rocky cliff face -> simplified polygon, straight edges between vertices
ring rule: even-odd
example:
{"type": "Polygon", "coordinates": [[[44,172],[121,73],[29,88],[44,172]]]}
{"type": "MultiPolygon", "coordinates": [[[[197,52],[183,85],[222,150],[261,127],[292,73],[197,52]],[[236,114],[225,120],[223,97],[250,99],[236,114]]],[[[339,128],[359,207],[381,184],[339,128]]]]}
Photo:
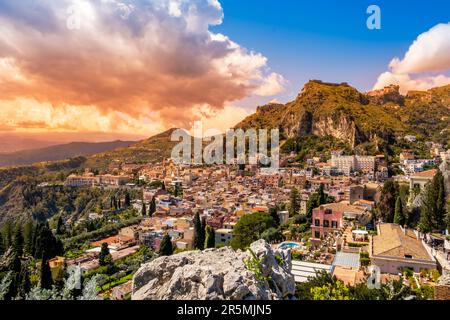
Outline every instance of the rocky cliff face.
{"type": "Polygon", "coordinates": [[[231,248],[209,249],[202,252],[195,251],[182,253],[168,257],[161,257],[141,267],[133,278],[132,300],[269,300],[275,300],[288,299],[295,294],[295,285],[294,278],[290,273],[291,265],[290,254],[286,251],[273,250],[264,240],[253,243],[250,247],[256,258],[248,251],[235,251],[231,248]],[[248,261],[257,262],[258,271],[248,269],[248,261]]]}
{"type": "Polygon", "coordinates": [[[429,139],[437,138],[438,133],[449,126],[450,112],[450,86],[436,88],[426,92],[420,92],[410,93],[406,96],[401,95],[398,86],[393,85],[380,90],[364,94],[345,83],[338,84],[328,83],[314,80],[307,83],[296,99],[284,105],[274,104],[258,108],[257,112],[238,124],[236,128],[279,128],[285,139],[299,138],[311,135],[322,136],[331,136],[344,142],[353,148],[363,143],[377,141],[377,145],[386,145],[393,144],[397,138],[401,138],[406,134],[420,134],[429,139]]]}

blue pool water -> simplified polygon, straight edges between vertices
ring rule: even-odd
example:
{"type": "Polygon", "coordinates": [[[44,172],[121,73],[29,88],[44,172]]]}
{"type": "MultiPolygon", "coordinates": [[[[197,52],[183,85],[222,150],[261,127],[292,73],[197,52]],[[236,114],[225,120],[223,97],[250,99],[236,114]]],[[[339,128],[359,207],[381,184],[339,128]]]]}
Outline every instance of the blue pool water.
{"type": "Polygon", "coordinates": [[[300,245],[296,243],[291,242],[288,242],[280,244],[279,248],[281,249],[285,249],[290,248],[300,247],[300,245]]]}

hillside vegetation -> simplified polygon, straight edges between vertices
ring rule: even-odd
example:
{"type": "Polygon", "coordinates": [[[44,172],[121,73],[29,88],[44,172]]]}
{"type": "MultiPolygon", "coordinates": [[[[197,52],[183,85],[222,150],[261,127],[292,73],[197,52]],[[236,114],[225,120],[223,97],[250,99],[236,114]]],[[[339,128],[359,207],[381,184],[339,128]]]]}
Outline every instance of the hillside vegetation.
{"type": "Polygon", "coordinates": [[[345,83],[339,84],[326,83],[315,80],[306,84],[304,88],[295,100],[284,105],[280,104],[271,104],[258,108],[256,113],[245,119],[235,127],[240,128],[279,128],[283,139],[294,139],[314,135],[322,137],[331,136],[344,142],[353,148],[366,143],[372,143],[377,151],[389,151],[389,145],[394,144],[407,134],[419,135],[425,139],[448,143],[450,123],[450,85],[425,92],[412,92],[404,96],[400,95],[397,87],[392,87],[381,93],[362,93],[345,83]]]}

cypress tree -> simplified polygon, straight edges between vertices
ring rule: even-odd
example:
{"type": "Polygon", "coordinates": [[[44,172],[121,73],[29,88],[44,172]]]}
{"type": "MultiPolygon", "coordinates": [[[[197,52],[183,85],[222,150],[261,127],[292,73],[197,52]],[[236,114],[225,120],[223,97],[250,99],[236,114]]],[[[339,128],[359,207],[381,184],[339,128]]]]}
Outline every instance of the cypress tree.
{"type": "Polygon", "coordinates": [[[30,281],[30,276],[28,268],[28,266],[23,266],[20,274],[19,277],[18,296],[24,299],[30,290],[31,286],[30,281]]]}
{"type": "Polygon", "coordinates": [[[201,242],[202,240],[201,236],[202,222],[201,224],[200,216],[198,212],[195,213],[193,224],[194,222],[194,249],[198,249],[201,250],[203,249],[204,239],[203,237],[203,242],[201,242]]]}
{"type": "Polygon", "coordinates": [[[207,226],[206,229],[205,247],[206,248],[215,248],[215,231],[211,226],[207,226]]]}
{"type": "Polygon", "coordinates": [[[142,203],[142,210],[141,212],[142,216],[146,216],[147,214],[147,206],[144,200],[142,203]]]}
{"type": "Polygon", "coordinates": [[[445,218],[445,222],[447,230],[449,230],[450,232],[450,200],[447,204],[446,214],[445,218]]]}
{"type": "Polygon", "coordinates": [[[324,190],[324,185],[325,184],[321,183],[318,190],[319,198],[319,206],[325,204],[326,204],[326,196],[324,190]]]}
{"type": "Polygon", "coordinates": [[[9,221],[8,221],[5,226],[4,231],[4,240],[5,248],[10,248],[8,247],[12,246],[12,232],[13,234],[12,227],[12,223],[9,221]]]}
{"type": "Polygon", "coordinates": [[[129,207],[131,204],[131,200],[129,192],[127,191],[125,194],[125,207],[129,207]]]}
{"type": "Polygon", "coordinates": [[[99,261],[99,265],[102,266],[108,265],[109,259],[106,257],[110,256],[110,252],[107,243],[102,243],[101,248],[98,259],[99,261]]]}
{"type": "Polygon", "coordinates": [[[24,249],[27,254],[32,255],[34,254],[32,252],[33,248],[33,231],[34,227],[32,221],[28,221],[25,225],[24,230],[24,249]]]}
{"type": "Polygon", "coordinates": [[[401,197],[397,197],[395,208],[395,210],[394,223],[400,225],[404,225],[406,222],[405,216],[403,210],[403,206],[402,202],[401,197]]]}
{"type": "Polygon", "coordinates": [[[13,249],[19,258],[20,257],[24,254],[23,253],[24,240],[23,235],[22,228],[20,224],[18,224],[14,232],[13,249]]]}
{"type": "Polygon", "coordinates": [[[300,205],[299,204],[299,194],[298,190],[294,187],[291,191],[290,196],[289,213],[291,217],[292,217],[298,214],[299,212],[300,205]]]}
{"type": "Polygon", "coordinates": [[[166,233],[163,237],[161,241],[161,243],[159,253],[162,256],[168,256],[172,255],[174,250],[171,240],[170,236],[166,233]]]}
{"type": "Polygon", "coordinates": [[[436,215],[435,219],[436,223],[436,229],[441,230],[445,228],[446,203],[446,194],[444,176],[443,178],[442,172],[439,170],[434,178],[433,183],[435,184],[436,198],[436,215]]]}
{"type": "Polygon", "coordinates": [[[277,212],[277,208],[270,208],[269,210],[269,214],[271,215],[275,222],[278,227],[280,224],[280,219],[277,212]]]}
{"type": "Polygon", "coordinates": [[[385,221],[383,222],[391,223],[394,221],[395,211],[395,205],[397,197],[399,192],[399,188],[398,183],[390,179],[385,182],[381,192],[381,196],[378,205],[378,210],[379,216],[385,221]]]}
{"type": "Polygon", "coordinates": [[[57,235],[62,235],[64,232],[64,223],[62,217],[60,216],[57,221],[56,232],[57,235]]]}
{"type": "Polygon", "coordinates": [[[206,235],[206,229],[207,225],[206,222],[206,218],[204,217],[202,217],[201,222],[201,228],[199,234],[199,244],[201,244],[201,247],[198,249],[203,250],[204,248],[205,241],[206,235]]]}
{"type": "Polygon", "coordinates": [[[44,257],[41,262],[40,287],[43,289],[51,289],[53,284],[53,281],[51,271],[47,257],[44,257]]]}
{"type": "Polygon", "coordinates": [[[446,199],[444,180],[443,175],[439,169],[432,181],[427,184],[423,196],[423,203],[421,207],[420,214],[420,219],[419,226],[422,232],[430,232],[434,230],[441,230],[445,228],[445,197],[446,199]]]}
{"type": "Polygon", "coordinates": [[[155,197],[153,197],[151,203],[150,202],[149,215],[152,216],[153,216],[153,215],[156,211],[156,202],[155,197]]]}
{"type": "Polygon", "coordinates": [[[1,232],[0,233],[0,258],[4,253],[5,249],[4,247],[3,236],[1,232]]]}
{"type": "Polygon", "coordinates": [[[39,240],[41,228],[42,227],[41,223],[37,223],[34,228],[32,238],[32,244],[30,254],[35,258],[37,258],[38,254],[39,240]]]}

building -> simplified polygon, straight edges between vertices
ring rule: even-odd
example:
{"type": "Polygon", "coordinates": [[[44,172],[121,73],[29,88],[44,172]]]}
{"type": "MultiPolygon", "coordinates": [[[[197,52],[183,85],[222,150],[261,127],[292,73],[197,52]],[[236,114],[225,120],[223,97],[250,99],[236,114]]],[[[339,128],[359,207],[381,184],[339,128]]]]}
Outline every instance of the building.
{"type": "Polygon", "coordinates": [[[296,283],[301,283],[308,282],[310,278],[317,276],[317,272],[324,272],[330,274],[332,273],[332,266],[330,265],[321,264],[302,261],[293,260],[292,262],[291,273],[294,277],[296,283]]]}
{"type": "Polygon", "coordinates": [[[313,209],[312,226],[312,236],[311,240],[313,244],[319,244],[323,238],[324,238],[330,233],[337,231],[343,226],[343,218],[356,219],[366,215],[367,209],[364,207],[351,205],[346,202],[340,202],[319,206],[321,207],[313,209]]]}
{"type": "Polygon", "coordinates": [[[410,176],[410,190],[420,190],[424,189],[425,185],[433,179],[437,172],[437,169],[432,169],[434,170],[430,170],[416,173],[410,176]]]}
{"type": "Polygon", "coordinates": [[[92,175],[88,175],[78,176],[74,174],[73,174],[66,178],[64,185],[67,187],[91,187],[95,185],[96,181],[95,177],[92,175]]]}
{"type": "Polygon", "coordinates": [[[376,164],[376,157],[372,156],[345,156],[333,154],[331,160],[331,166],[336,168],[345,175],[349,175],[350,173],[355,171],[367,173],[374,173],[376,164]]]}
{"type": "Polygon", "coordinates": [[[432,256],[426,249],[422,242],[414,231],[409,229],[405,229],[395,224],[382,224],[377,227],[378,231],[377,235],[372,237],[370,244],[370,257],[372,264],[378,266],[382,273],[398,274],[402,268],[408,268],[418,273],[423,269],[436,269],[437,265],[435,260],[432,256]]]}
{"type": "Polygon", "coordinates": [[[113,296],[115,300],[123,300],[132,293],[132,282],[131,280],[121,285],[117,286],[112,289],[112,296],[113,296]]]}
{"type": "Polygon", "coordinates": [[[73,174],[68,177],[65,182],[64,185],[68,187],[91,187],[96,185],[109,186],[119,186],[127,184],[131,179],[130,177],[125,175],[121,176],[109,175],[111,174],[95,176],[91,173],[87,173],[80,176],[73,174]]]}
{"type": "Polygon", "coordinates": [[[233,230],[231,229],[219,229],[215,231],[215,244],[218,245],[228,245],[231,241],[233,238],[233,230]]]}

